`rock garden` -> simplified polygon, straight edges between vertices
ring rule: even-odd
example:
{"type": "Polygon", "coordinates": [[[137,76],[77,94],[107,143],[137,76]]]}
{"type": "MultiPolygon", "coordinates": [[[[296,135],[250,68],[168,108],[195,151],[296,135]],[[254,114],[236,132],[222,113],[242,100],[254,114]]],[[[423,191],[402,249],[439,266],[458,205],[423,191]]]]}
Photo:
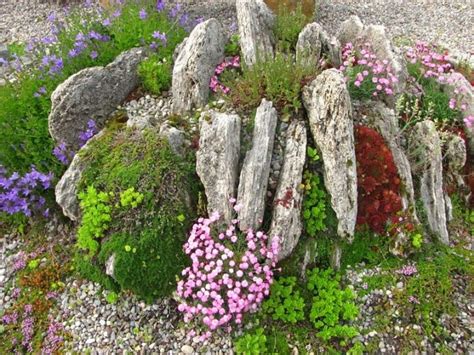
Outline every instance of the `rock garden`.
{"type": "Polygon", "coordinates": [[[325,25],[325,2],[237,0],[228,5],[229,16],[221,14],[221,4],[145,0],[89,1],[47,6],[43,22],[36,23],[20,40],[10,39],[0,54],[0,126],[3,134],[0,149],[0,353],[215,353],[259,354],[468,353],[474,351],[473,245],[474,221],[474,57],[462,48],[450,49],[440,43],[404,38],[394,41],[387,28],[351,14],[343,17],[336,31],[325,25]]]}

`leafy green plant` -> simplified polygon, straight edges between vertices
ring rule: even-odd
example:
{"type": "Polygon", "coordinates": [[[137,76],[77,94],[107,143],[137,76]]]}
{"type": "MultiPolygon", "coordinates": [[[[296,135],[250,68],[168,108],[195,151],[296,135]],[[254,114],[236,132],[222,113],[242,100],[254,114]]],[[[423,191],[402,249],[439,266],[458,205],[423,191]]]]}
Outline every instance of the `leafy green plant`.
{"type": "Polygon", "coordinates": [[[303,298],[300,294],[300,292],[297,288],[297,282],[296,277],[281,277],[271,285],[270,298],[263,303],[263,310],[271,314],[274,320],[280,320],[294,324],[298,321],[304,320],[304,309],[305,303],[303,298]]]}
{"type": "Polygon", "coordinates": [[[339,338],[345,341],[354,337],[358,334],[357,330],[352,326],[345,324],[341,322],[354,320],[358,313],[358,309],[354,302],[355,296],[350,288],[341,289],[340,282],[341,277],[330,269],[322,270],[316,268],[308,272],[308,279],[307,286],[308,290],[313,292],[313,300],[310,313],[310,320],[318,331],[317,335],[326,341],[335,338],[339,338]]]}
{"type": "Polygon", "coordinates": [[[316,236],[317,232],[325,230],[326,228],[325,222],[326,218],[326,213],[327,195],[322,187],[322,183],[319,176],[308,171],[306,171],[304,175],[305,180],[304,184],[305,190],[305,194],[303,204],[303,216],[305,224],[306,233],[312,237],[316,236]]]}
{"type": "Polygon", "coordinates": [[[120,193],[120,203],[122,207],[126,207],[131,206],[131,208],[136,208],[143,201],[144,197],[144,195],[140,193],[135,191],[134,187],[132,187],[120,193]]]}
{"type": "Polygon", "coordinates": [[[308,147],[307,150],[307,155],[312,162],[316,162],[320,160],[320,155],[319,157],[318,150],[316,148],[308,147]]]}
{"type": "Polygon", "coordinates": [[[248,333],[238,339],[235,343],[235,349],[237,354],[251,355],[258,354],[267,354],[267,347],[266,345],[267,339],[264,333],[264,328],[257,328],[254,333],[248,333]]]}
{"type": "Polygon", "coordinates": [[[232,34],[230,38],[228,43],[226,44],[225,49],[225,55],[228,56],[239,56],[240,54],[240,42],[239,44],[240,39],[239,35],[235,34],[232,34]]]}
{"type": "Polygon", "coordinates": [[[116,304],[119,298],[118,294],[112,291],[110,292],[108,292],[106,297],[106,301],[111,304],[116,304]]]}
{"type": "Polygon", "coordinates": [[[153,54],[148,58],[144,60],[139,64],[138,71],[139,76],[143,85],[145,89],[156,95],[160,95],[162,91],[167,90],[171,87],[172,77],[172,66],[170,58],[161,58],[158,54],[153,54]]]}
{"type": "Polygon", "coordinates": [[[299,34],[307,23],[308,19],[303,12],[301,4],[298,5],[295,10],[291,11],[287,6],[283,5],[278,8],[278,15],[275,22],[274,33],[278,42],[277,46],[278,50],[285,52],[295,50],[299,34]]]}
{"type": "Polygon", "coordinates": [[[411,238],[412,246],[417,249],[420,249],[422,245],[423,240],[423,236],[419,233],[416,233],[411,236],[411,238]]]}
{"type": "Polygon", "coordinates": [[[78,195],[82,212],[81,224],[78,230],[77,237],[77,246],[82,249],[89,251],[92,254],[96,253],[99,247],[97,240],[103,236],[104,231],[108,228],[111,221],[111,207],[109,204],[110,200],[113,195],[112,193],[98,192],[94,186],[90,185],[87,190],[82,192],[78,195]]]}

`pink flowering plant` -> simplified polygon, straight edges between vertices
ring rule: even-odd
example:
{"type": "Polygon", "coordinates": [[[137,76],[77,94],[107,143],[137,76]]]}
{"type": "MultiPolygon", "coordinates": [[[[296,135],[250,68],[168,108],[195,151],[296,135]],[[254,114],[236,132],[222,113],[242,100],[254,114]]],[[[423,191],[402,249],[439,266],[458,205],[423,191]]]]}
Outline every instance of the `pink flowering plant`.
{"type": "Polygon", "coordinates": [[[209,86],[214,93],[221,92],[227,95],[230,91],[230,88],[226,86],[219,80],[219,76],[224,73],[227,69],[240,68],[240,56],[237,55],[230,58],[227,58],[216,67],[214,74],[211,78],[209,86]]]}
{"type": "Polygon", "coordinates": [[[472,128],[474,125],[474,116],[468,114],[470,108],[468,102],[466,95],[471,90],[469,81],[465,80],[464,76],[458,72],[449,61],[448,53],[436,46],[422,41],[417,41],[414,47],[410,47],[405,54],[408,62],[408,69],[409,73],[423,88],[423,96],[422,109],[427,112],[433,112],[432,117],[435,121],[452,123],[461,122],[461,118],[467,128],[472,128]],[[445,85],[452,87],[452,90],[444,90],[445,85]]]}
{"type": "Polygon", "coordinates": [[[192,265],[182,271],[182,277],[177,286],[177,295],[179,302],[178,310],[183,313],[185,322],[195,321],[204,326],[204,332],[201,336],[201,340],[206,340],[218,327],[225,327],[230,332],[233,323],[241,325],[245,313],[257,311],[264,298],[269,295],[280,245],[278,237],[269,238],[266,234],[260,231],[256,232],[250,229],[245,232],[239,232],[237,227],[238,221],[234,219],[228,227],[221,230],[220,214],[215,212],[208,218],[200,218],[193,227],[188,240],[184,246],[184,251],[190,257],[192,265]]]}
{"type": "Polygon", "coordinates": [[[342,58],[343,62],[340,69],[345,75],[351,97],[363,100],[367,100],[376,97],[393,95],[393,85],[398,82],[398,78],[393,74],[392,69],[388,61],[377,57],[373,52],[369,43],[366,43],[359,49],[349,42],[344,45],[342,52],[342,58]]]}

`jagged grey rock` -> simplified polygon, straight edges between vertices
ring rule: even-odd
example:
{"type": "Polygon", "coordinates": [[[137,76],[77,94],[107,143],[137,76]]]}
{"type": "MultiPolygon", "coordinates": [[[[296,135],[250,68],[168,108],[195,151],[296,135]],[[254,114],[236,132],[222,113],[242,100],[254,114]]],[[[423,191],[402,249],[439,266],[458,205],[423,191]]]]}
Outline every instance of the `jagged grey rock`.
{"type": "Polygon", "coordinates": [[[222,113],[211,110],[212,111],[203,112],[200,119],[200,136],[199,147],[197,154],[196,170],[204,186],[208,204],[208,212],[211,213],[215,211],[219,212],[223,218],[224,222],[229,223],[232,219],[233,213],[229,198],[235,197],[235,191],[238,175],[238,169],[240,149],[240,134],[241,120],[238,115],[222,113]]]}
{"type": "Polygon", "coordinates": [[[337,69],[330,69],[322,72],[319,76],[303,89],[303,102],[309,117],[310,128],[315,142],[321,152],[324,168],[324,179],[325,185],[331,197],[331,203],[338,219],[338,234],[343,238],[347,238],[350,242],[354,234],[357,214],[357,176],[351,101],[343,75],[337,69]]]}
{"type": "Polygon", "coordinates": [[[446,182],[455,186],[460,187],[464,186],[464,181],[462,175],[462,170],[466,163],[467,157],[467,151],[465,141],[457,135],[450,132],[442,132],[441,135],[443,143],[444,159],[445,182],[446,182]]]}
{"type": "Polygon", "coordinates": [[[115,262],[116,255],[114,252],[107,260],[105,264],[105,271],[106,275],[110,276],[113,278],[114,278],[114,274],[115,262]]]}
{"type": "Polygon", "coordinates": [[[73,221],[77,221],[80,217],[80,204],[77,196],[78,192],[78,186],[83,173],[87,166],[82,160],[79,152],[87,150],[91,142],[99,138],[103,135],[103,130],[89,140],[74,157],[68,168],[60,179],[55,188],[55,195],[56,201],[63,211],[63,214],[73,221]]]}
{"type": "Polygon", "coordinates": [[[304,63],[310,65],[317,65],[322,55],[326,54],[333,66],[338,68],[341,64],[340,43],[335,37],[331,37],[325,32],[320,24],[313,22],[314,23],[307,24],[299,35],[296,47],[296,55],[298,62],[304,63]]]}
{"type": "Polygon", "coordinates": [[[415,206],[416,205],[412,175],[409,161],[400,143],[401,133],[398,124],[398,119],[394,111],[381,102],[377,102],[375,105],[375,118],[373,124],[375,129],[381,134],[392,154],[403,188],[401,192],[402,203],[404,211],[411,211],[412,217],[418,222],[415,206]]]}
{"type": "Polygon", "coordinates": [[[135,89],[139,82],[137,71],[137,66],[145,56],[145,50],[141,48],[134,48],[121,54],[111,63],[104,67],[95,67],[83,69],[70,77],[56,88],[51,97],[52,106],[48,121],[49,131],[54,140],[58,143],[64,142],[70,150],[75,150],[79,149],[79,132],[87,130],[87,123],[90,119],[94,119],[99,127],[103,126],[113,111],[124,101],[131,91],[135,89]]]}
{"type": "Polygon", "coordinates": [[[434,122],[429,120],[425,120],[416,124],[413,128],[409,138],[410,144],[410,150],[416,153],[411,157],[412,169],[414,176],[421,175],[420,180],[420,195],[431,231],[437,235],[442,243],[449,244],[449,238],[446,220],[446,203],[444,198],[443,183],[442,148],[441,141],[434,122]]]}
{"type": "Polygon", "coordinates": [[[247,65],[253,65],[259,59],[269,59],[273,58],[275,41],[273,33],[273,28],[275,21],[275,15],[262,0],[236,0],[236,8],[241,48],[244,61],[247,65]]]}
{"type": "MultiPolygon", "coordinates": [[[[404,58],[400,51],[394,47],[386,33],[384,26],[376,25],[372,25],[364,26],[360,19],[354,15],[342,23],[337,36],[342,46],[349,42],[359,47],[367,43],[371,44],[371,49],[379,60],[387,60],[394,74],[399,81],[392,84],[395,95],[400,94],[404,91],[408,74],[404,58]]],[[[392,96],[388,96],[385,101],[391,106],[395,105],[396,99],[392,96]]]]}
{"type": "MultiPolygon", "coordinates": [[[[463,113],[464,117],[470,116],[474,116],[474,90],[472,86],[466,78],[460,73],[452,73],[444,86],[444,88],[449,97],[453,97],[462,96],[462,102],[466,105],[466,109],[463,113]]],[[[466,128],[465,131],[469,142],[468,146],[470,150],[470,154],[474,154],[474,128],[466,128]]]]}
{"type": "Polygon", "coordinates": [[[160,126],[159,135],[166,138],[173,152],[178,155],[183,155],[184,153],[185,136],[183,131],[171,126],[165,122],[164,124],[160,126]]]}
{"type": "Polygon", "coordinates": [[[267,188],[276,128],[278,118],[276,109],[273,107],[272,102],[263,99],[256,112],[252,146],[251,150],[247,153],[245,158],[240,176],[237,201],[242,207],[238,214],[240,229],[244,231],[248,229],[257,230],[261,225],[263,219],[265,208],[265,197],[267,192],[267,188]]]}
{"type": "Polygon", "coordinates": [[[353,42],[362,35],[364,29],[364,25],[358,16],[352,14],[348,19],[341,23],[338,33],[337,32],[337,37],[342,45],[345,45],[346,43],[353,42]]]}
{"type": "Polygon", "coordinates": [[[304,122],[294,120],[289,126],[287,130],[286,145],[284,153],[284,159],[273,203],[273,207],[272,220],[269,233],[270,241],[275,237],[278,237],[280,241],[280,251],[278,257],[278,261],[288,257],[297,244],[302,230],[301,213],[303,195],[300,189],[305,161],[306,154],[307,138],[306,130],[304,122]]]}
{"type": "Polygon", "coordinates": [[[224,58],[225,39],[223,29],[220,23],[215,19],[210,19],[196,26],[180,49],[174,65],[172,79],[172,90],[173,100],[172,109],[174,113],[180,114],[184,114],[195,108],[203,107],[208,101],[210,89],[209,84],[211,78],[214,73],[216,67],[224,58]]]}

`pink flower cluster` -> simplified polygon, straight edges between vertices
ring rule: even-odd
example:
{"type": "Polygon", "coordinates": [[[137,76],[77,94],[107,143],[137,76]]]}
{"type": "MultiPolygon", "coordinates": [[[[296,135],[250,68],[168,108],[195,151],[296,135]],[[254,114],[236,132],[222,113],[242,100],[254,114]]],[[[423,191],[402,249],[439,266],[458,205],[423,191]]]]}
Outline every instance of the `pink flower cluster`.
{"type": "Polygon", "coordinates": [[[192,266],[182,270],[183,279],[178,282],[177,293],[180,302],[178,310],[183,313],[185,322],[196,320],[203,323],[208,330],[201,336],[201,342],[211,336],[211,332],[219,327],[226,326],[229,331],[231,320],[238,324],[242,323],[243,313],[256,311],[263,300],[269,294],[279,250],[279,237],[270,238],[262,232],[254,233],[251,229],[243,233],[239,233],[236,226],[239,221],[235,220],[224,231],[214,236],[215,226],[220,218],[219,213],[215,212],[208,218],[200,218],[193,227],[188,240],[184,246],[184,251],[192,259],[192,266]]]}
{"type": "Polygon", "coordinates": [[[424,78],[436,78],[441,83],[446,82],[448,73],[453,69],[451,64],[447,60],[447,55],[436,52],[438,49],[434,46],[422,41],[417,41],[414,47],[409,48],[406,53],[406,56],[409,62],[413,64],[417,63],[421,64],[423,71],[424,78]]]}
{"type": "Polygon", "coordinates": [[[414,265],[405,265],[400,269],[396,271],[396,272],[405,276],[411,276],[417,273],[418,272],[416,266],[414,265]]]}
{"type": "MultiPolygon", "coordinates": [[[[365,43],[359,53],[351,42],[345,44],[342,51],[342,57],[343,63],[339,69],[344,72],[348,72],[348,69],[354,68],[361,69],[356,76],[354,84],[356,87],[360,87],[364,81],[369,80],[374,84],[375,90],[372,95],[376,97],[380,94],[393,95],[393,84],[398,83],[398,78],[392,73],[392,69],[389,63],[386,59],[380,60],[372,51],[369,43],[365,43]]],[[[346,76],[346,80],[349,80],[349,76],[346,76]]]]}
{"type": "Polygon", "coordinates": [[[214,92],[222,91],[224,94],[228,94],[231,90],[220,82],[218,77],[228,68],[240,68],[240,56],[235,56],[229,59],[226,59],[216,67],[214,75],[211,78],[209,86],[211,90],[214,92]]]}
{"type": "Polygon", "coordinates": [[[20,251],[15,257],[13,261],[13,269],[14,271],[18,271],[24,269],[26,266],[27,261],[37,258],[40,255],[45,251],[45,247],[42,247],[28,254],[23,251],[20,251]]]}
{"type": "MultiPolygon", "coordinates": [[[[435,78],[439,84],[449,84],[454,88],[453,92],[454,96],[450,98],[449,104],[449,108],[453,110],[458,110],[463,112],[469,109],[465,94],[471,89],[466,84],[467,82],[462,74],[455,71],[451,63],[448,62],[448,56],[437,52],[438,48],[425,42],[417,41],[414,48],[409,48],[406,53],[407,59],[413,64],[420,63],[424,78],[435,78]]],[[[474,116],[468,115],[464,118],[464,122],[467,128],[474,128],[474,116]]]]}

